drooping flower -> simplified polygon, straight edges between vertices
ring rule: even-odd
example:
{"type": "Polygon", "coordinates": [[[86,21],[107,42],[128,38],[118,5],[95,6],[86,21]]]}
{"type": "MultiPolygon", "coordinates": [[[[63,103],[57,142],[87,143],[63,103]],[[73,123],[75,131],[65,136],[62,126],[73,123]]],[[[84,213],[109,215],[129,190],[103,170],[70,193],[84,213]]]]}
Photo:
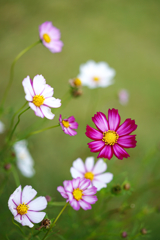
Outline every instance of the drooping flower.
{"type": "Polygon", "coordinates": [[[91,183],[92,182],[88,179],[81,179],[79,176],[78,178],[66,181],[63,182],[64,187],[60,186],[56,189],[61,193],[62,197],[67,199],[66,202],[69,202],[71,206],[72,206],[74,210],[79,210],[80,208],[80,207],[84,209],[85,210],[91,209],[91,204],[93,204],[98,200],[96,196],[93,196],[96,194],[97,190],[97,188],[93,186],[90,187],[91,183]]]}
{"type": "Polygon", "coordinates": [[[119,101],[121,105],[126,105],[128,103],[129,99],[129,94],[127,90],[125,89],[121,89],[118,93],[118,95],[119,101]]]}
{"type": "Polygon", "coordinates": [[[13,147],[16,157],[16,163],[18,168],[22,174],[23,175],[30,178],[31,177],[35,174],[34,165],[34,161],[27,147],[27,142],[26,140],[22,140],[17,142],[13,145],[13,147]]]}
{"type": "Polygon", "coordinates": [[[79,73],[78,78],[79,80],[80,78],[82,85],[87,86],[90,88],[104,87],[108,87],[109,85],[113,84],[113,78],[115,75],[115,70],[109,67],[109,65],[105,62],[101,62],[97,63],[91,60],[86,63],[81,65],[80,68],[80,75],[79,73]]]}
{"type": "Polygon", "coordinates": [[[63,131],[64,131],[65,134],[70,134],[68,135],[73,136],[77,134],[77,132],[72,129],[76,129],[78,128],[78,124],[79,123],[75,122],[75,120],[74,116],[71,116],[67,119],[62,119],[62,117],[60,114],[59,121],[61,126],[63,131]]]}
{"type": "Polygon", "coordinates": [[[0,123],[0,134],[4,133],[5,129],[5,126],[3,122],[1,120],[0,123]]]}
{"type": "Polygon", "coordinates": [[[107,183],[109,183],[113,178],[113,174],[111,173],[103,173],[105,172],[107,168],[107,164],[101,159],[98,160],[94,166],[94,157],[88,157],[87,159],[86,157],[85,165],[80,157],[73,162],[73,167],[71,167],[70,171],[73,178],[77,178],[78,177],[91,180],[91,185],[96,187],[98,191],[105,187],[107,187],[107,183]]]}
{"type": "Polygon", "coordinates": [[[24,90],[26,94],[25,98],[29,103],[30,108],[35,112],[36,116],[43,118],[45,117],[49,119],[53,119],[55,115],[52,113],[50,107],[53,108],[57,108],[61,106],[61,100],[56,98],[52,97],[54,92],[52,87],[50,87],[47,83],[46,85],[46,81],[42,75],[36,75],[33,79],[33,81],[31,80],[29,76],[28,76],[23,80],[22,84],[24,88],[24,90]]]}
{"type": "Polygon", "coordinates": [[[49,49],[52,53],[59,52],[61,52],[63,46],[63,42],[61,40],[60,42],[61,33],[60,35],[60,30],[53,26],[51,22],[45,21],[47,22],[45,22],[39,26],[39,36],[42,41],[43,45],[49,49]]]}
{"type": "Polygon", "coordinates": [[[123,149],[126,148],[133,148],[136,146],[136,142],[137,142],[135,139],[136,135],[128,135],[131,133],[136,130],[137,126],[135,123],[135,121],[130,119],[126,119],[124,123],[120,125],[120,121],[121,119],[119,113],[118,115],[118,110],[114,109],[109,109],[108,114],[108,121],[104,113],[100,112],[97,112],[92,119],[97,128],[96,130],[88,125],[87,124],[86,132],[86,136],[90,138],[95,141],[93,141],[87,144],[91,150],[91,152],[99,152],[97,158],[108,158],[109,160],[112,158],[113,154],[119,159],[128,158],[129,154],[123,149]]]}
{"type": "Polygon", "coordinates": [[[10,210],[14,216],[14,220],[15,220],[24,226],[29,226],[31,229],[34,225],[31,223],[38,223],[42,221],[46,214],[45,212],[39,212],[43,210],[47,207],[47,202],[46,198],[41,196],[33,200],[32,199],[36,196],[37,192],[37,191],[32,188],[32,186],[25,185],[23,192],[20,185],[13,193],[10,197],[8,201],[8,206],[10,210]]]}

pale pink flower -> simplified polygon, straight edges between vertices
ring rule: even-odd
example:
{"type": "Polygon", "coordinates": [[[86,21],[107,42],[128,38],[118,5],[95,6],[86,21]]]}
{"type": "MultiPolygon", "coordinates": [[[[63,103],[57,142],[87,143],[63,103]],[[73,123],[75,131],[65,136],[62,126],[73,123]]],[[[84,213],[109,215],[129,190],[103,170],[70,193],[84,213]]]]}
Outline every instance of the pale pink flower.
{"type": "Polygon", "coordinates": [[[121,89],[118,93],[118,95],[119,101],[121,105],[126,105],[128,103],[129,99],[129,92],[125,89],[121,89]]]}
{"type": "Polygon", "coordinates": [[[62,117],[60,114],[59,121],[61,126],[63,131],[64,131],[64,133],[69,135],[72,136],[76,135],[78,133],[72,129],[76,129],[78,128],[78,124],[79,123],[75,122],[75,120],[74,116],[71,116],[67,119],[62,119],[62,117]]]}

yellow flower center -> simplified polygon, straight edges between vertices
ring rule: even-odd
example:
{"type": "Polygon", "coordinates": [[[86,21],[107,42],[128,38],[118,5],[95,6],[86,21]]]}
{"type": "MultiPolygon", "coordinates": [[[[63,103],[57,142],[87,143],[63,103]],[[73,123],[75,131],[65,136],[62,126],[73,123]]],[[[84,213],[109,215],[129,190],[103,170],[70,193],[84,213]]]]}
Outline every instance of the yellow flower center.
{"type": "Polygon", "coordinates": [[[23,204],[19,204],[16,209],[17,209],[18,214],[22,215],[26,214],[29,208],[29,206],[24,203],[23,204]]]}
{"type": "Polygon", "coordinates": [[[119,136],[115,131],[109,130],[107,132],[103,132],[103,136],[102,141],[104,141],[106,145],[115,145],[113,144],[117,143],[117,141],[119,137],[119,136]]]}
{"type": "Polygon", "coordinates": [[[96,82],[99,82],[100,78],[95,76],[94,78],[93,76],[93,80],[96,82]]]}
{"type": "Polygon", "coordinates": [[[43,34],[43,38],[45,42],[49,43],[51,40],[50,36],[47,34],[43,34]]]}
{"type": "Polygon", "coordinates": [[[68,128],[70,125],[68,121],[62,120],[62,123],[64,127],[68,128]]]}
{"type": "Polygon", "coordinates": [[[33,101],[32,101],[35,106],[40,107],[43,103],[45,99],[42,95],[36,95],[33,97],[33,101]]]}
{"type": "Polygon", "coordinates": [[[81,84],[82,84],[80,79],[78,78],[77,77],[74,81],[74,84],[77,86],[81,86],[81,84]]]}
{"type": "Polygon", "coordinates": [[[81,198],[82,200],[82,197],[83,193],[82,195],[83,190],[81,190],[78,188],[76,189],[74,189],[73,194],[74,198],[79,201],[81,198]]]}
{"type": "Polygon", "coordinates": [[[92,181],[94,178],[94,174],[91,172],[86,172],[84,176],[86,179],[90,179],[92,181]]]}

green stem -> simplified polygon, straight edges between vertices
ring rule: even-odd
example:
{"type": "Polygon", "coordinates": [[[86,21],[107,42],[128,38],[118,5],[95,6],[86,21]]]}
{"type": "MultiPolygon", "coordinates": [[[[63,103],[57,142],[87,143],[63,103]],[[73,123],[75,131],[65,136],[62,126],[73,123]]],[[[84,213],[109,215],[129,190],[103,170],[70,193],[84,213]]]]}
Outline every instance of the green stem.
{"type": "Polygon", "coordinates": [[[20,186],[20,182],[18,174],[14,166],[12,166],[12,171],[15,181],[17,187],[19,187],[20,186]]]}
{"type": "Polygon", "coordinates": [[[68,206],[69,202],[67,202],[56,218],[52,224],[51,225],[48,231],[45,235],[42,240],[45,240],[48,235],[54,226],[61,215],[67,206],[68,206]]]}
{"type": "Polygon", "coordinates": [[[56,125],[49,127],[36,131],[30,133],[24,138],[27,138],[32,135],[37,134],[44,131],[54,128],[58,127],[59,126],[61,125],[59,124],[57,125],[56,125]]]}
{"type": "Polygon", "coordinates": [[[12,63],[10,70],[10,75],[9,82],[4,93],[1,103],[1,107],[3,107],[5,101],[8,93],[13,81],[14,72],[14,68],[15,64],[19,58],[23,55],[29,50],[40,43],[42,41],[40,40],[37,41],[26,48],[19,53],[12,63]]]}
{"type": "Polygon", "coordinates": [[[65,202],[49,202],[48,205],[51,206],[63,206],[67,203],[65,202]]]}

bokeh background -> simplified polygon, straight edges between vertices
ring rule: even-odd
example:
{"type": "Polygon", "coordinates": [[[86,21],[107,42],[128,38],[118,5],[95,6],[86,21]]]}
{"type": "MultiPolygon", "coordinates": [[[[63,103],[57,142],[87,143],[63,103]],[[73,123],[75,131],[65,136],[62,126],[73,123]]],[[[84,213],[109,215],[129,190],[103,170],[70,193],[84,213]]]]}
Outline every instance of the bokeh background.
{"type": "MultiPolygon", "coordinates": [[[[136,204],[130,215],[137,218],[127,224],[127,216],[122,219],[115,214],[109,222],[106,218],[96,224],[107,230],[112,226],[113,231],[119,233],[124,230],[132,232],[134,225],[142,225],[151,231],[147,239],[160,239],[159,227],[160,217],[159,208],[160,193],[159,189],[160,179],[159,173],[160,161],[160,123],[159,96],[160,83],[159,79],[160,67],[160,0],[136,0],[132,1],[122,0],[102,0],[98,1],[92,0],[83,0],[79,1],[69,0],[28,0],[24,1],[18,0],[0,0],[0,21],[1,25],[0,48],[0,97],[8,83],[9,71],[12,61],[21,50],[22,50],[39,39],[38,26],[46,21],[52,21],[53,25],[60,29],[64,46],[61,53],[53,54],[41,44],[29,51],[16,63],[14,81],[5,105],[11,112],[20,108],[25,101],[22,80],[28,75],[32,78],[38,74],[42,74],[50,85],[54,88],[54,97],[62,98],[69,89],[68,79],[78,76],[80,64],[90,60],[107,62],[110,66],[116,70],[115,83],[107,88],[101,88],[93,90],[84,87],[82,96],[76,99],[72,99],[61,109],[57,111],[56,116],[53,121],[38,119],[31,110],[24,114],[16,132],[18,137],[22,137],[24,131],[35,130],[57,124],[60,112],[64,118],[74,115],[79,124],[78,133],[75,137],[66,136],[60,128],[52,129],[29,138],[29,149],[35,161],[36,175],[30,179],[24,177],[19,173],[22,186],[31,185],[37,190],[39,195],[50,195],[56,201],[64,201],[56,189],[66,179],[71,179],[70,170],[73,161],[79,157],[85,160],[89,155],[96,158],[97,154],[91,153],[87,146],[88,139],[85,135],[86,124],[93,126],[91,118],[97,111],[102,111],[107,115],[109,108],[115,108],[119,110],[122,122],[127,118],[135,119],[138,126],[136,131],[137,137],[137,148],[128,150],[131,157],[122,161],[115,158],[108,162],[108,171],[114,173],[114,184],[121,184],[127,178],[133,188],[133,196],[120,196],[110,201],[105,205],[106,210],[120,207],[126,200],[130,204],[136,204]],[[117,95],[121,88],[127,89],[130,95],[129,103],[125,106],[120,105],[117,95]],[[144,218],[139,217],[141,211],[144,218]]],[[[93,237],[88,231],[94,224],[86,222],[93,217],[91,211],[86,213],[82,211],[76,212],[69,210],[69,216],[67,210],[57,224],[57,235],[48,239],[121,239],[107,235],[98,238],[99,228],[93,237]]],[[[11,221],[12,216],[7,207],[7,202],[10,195],[15,189],[15,184],[11,173],[9,180],[1,196],[0,233],[1,239],[5,239],[5,234],[14,228],[11,221]]],[[[56,216],[61,207],[51,207],[47,212],[51,218],[56,216]]],[[[10,114],[0,119],[7,125],[10,119],[10,114]]],[[[4,135],[0,135],[0,141],[2,142],[4,135]]],[[[8,239],[13,239],[14,231],[8,239]]],[[[96,207],[93,211],[96,216],[96,207]]],[[[21,239],[19,234],[16,239],[21,239]]],[[[96,202],[97,206],[102,203],[96,202]]]]}

